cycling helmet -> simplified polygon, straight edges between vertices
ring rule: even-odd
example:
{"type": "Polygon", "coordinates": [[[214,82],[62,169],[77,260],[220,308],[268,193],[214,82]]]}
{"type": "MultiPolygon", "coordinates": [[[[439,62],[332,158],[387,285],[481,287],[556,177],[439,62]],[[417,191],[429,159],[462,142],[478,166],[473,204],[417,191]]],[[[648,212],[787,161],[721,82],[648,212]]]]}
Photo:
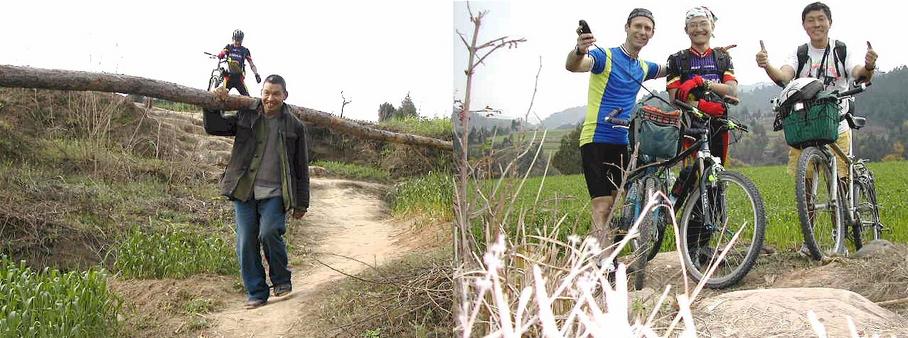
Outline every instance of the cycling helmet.
{"type": "Polygon", "coordinates": [[[232,38],[235,40],[242,41],[244,37],[244,34],[242,30],[236,29],[233,33],[232,38]]]}
{"type": "Polygon", "coordinates": [[[815,98],[819,92],[824,89],[824,85],[820,80],[813,78],[800,78],[792,81],[782,90],[776,102],[781,107],[790,106],[794,103],[815,98]]]}

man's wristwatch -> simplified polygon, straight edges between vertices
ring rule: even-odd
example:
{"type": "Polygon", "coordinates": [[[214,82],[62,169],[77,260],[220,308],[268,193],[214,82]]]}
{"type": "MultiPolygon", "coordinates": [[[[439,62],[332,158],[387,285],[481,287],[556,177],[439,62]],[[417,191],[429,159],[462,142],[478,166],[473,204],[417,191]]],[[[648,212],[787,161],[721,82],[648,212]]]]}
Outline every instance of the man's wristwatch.
{"type": "Polygon", "coordinates": [[[581,56],[585,54],[581,51],[581,50],[578,44],[575,48],[575,55],[581,56]]]}
{"type": "Polygon", "coordinates": [[[876,67],[875,68],[875,64],[873,67],[870,68],[869,69],[865,63],[864,68],[865,70],[870,71],[874,71],[876,67]]]}

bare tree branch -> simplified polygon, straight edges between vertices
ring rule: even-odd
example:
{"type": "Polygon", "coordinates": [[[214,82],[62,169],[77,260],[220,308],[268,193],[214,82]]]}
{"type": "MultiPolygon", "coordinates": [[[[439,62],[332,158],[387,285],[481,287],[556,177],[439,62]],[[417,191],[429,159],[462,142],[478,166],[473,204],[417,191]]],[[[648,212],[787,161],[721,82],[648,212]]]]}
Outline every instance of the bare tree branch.
{"type": "Polygon", "coordinates": [[[351,100],[347,100],[344,96],[343,93],[343,89],[340,93],[342,98],[342,105],[340,115],[341,118],[343,118],[343,115],[345,106],[351,103],[352,103],[352,98],[351,100]]]}

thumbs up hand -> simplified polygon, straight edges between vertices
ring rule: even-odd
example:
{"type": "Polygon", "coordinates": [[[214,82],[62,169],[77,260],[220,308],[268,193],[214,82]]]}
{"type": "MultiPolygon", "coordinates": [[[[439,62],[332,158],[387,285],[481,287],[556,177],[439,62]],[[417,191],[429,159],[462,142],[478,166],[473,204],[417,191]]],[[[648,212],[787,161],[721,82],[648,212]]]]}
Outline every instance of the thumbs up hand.
{"type": "Polygon", "coordinates": [[[765,46],[762,40],[760,40],[760,45],[761,49],[756,55],[756,61],[759,67],[766,69],[765,68],[769,67],[768,53],[767,52],[765,48],[765,46]]]}
{"type": "Polygon", "coordinates": [[[867,40],[867,52],[865,56],[865,63],[864,68],[869,71],[873,71],[876,67],[875,63],[879,55],[873,50],[871,43],[867,40]]]}

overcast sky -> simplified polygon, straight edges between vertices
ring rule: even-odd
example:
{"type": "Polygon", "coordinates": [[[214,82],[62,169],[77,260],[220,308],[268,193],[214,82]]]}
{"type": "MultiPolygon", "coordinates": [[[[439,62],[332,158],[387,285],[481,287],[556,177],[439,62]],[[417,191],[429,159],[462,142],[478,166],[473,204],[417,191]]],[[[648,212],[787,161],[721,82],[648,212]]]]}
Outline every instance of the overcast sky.
{"type": "MultiPolygon", "coordinates": [[[[755,55],[759,48],[759,39],[764,40],[772,65],[780,66],[799,44],[807,42],[808,38],[801,25],[800,15],[804,7],[814,1],[639,1],[619,3],[606,1],[512,2],[471,2],[474,12],[489,10],[482,23],[480,40],[485,41],[502,36],[521,37],[528,39],[516,49],[501,49],[487,59],[484,66],[480,67],[474,80],[474,107],[489,106],[503,110],[502,117],[523,116],[527,112],[541,55],[542,67],[533,111],[543,118],[554,112],[586,104],[589,73],[570,73],[563,68],[566,56],[576,43],[575,29],[579,19],[587,20],[602,49],[622,44],[626,36],[623,28],[631,8],[642,7],[652,10],[655,18],[655,35],[641,53],[643,59],[663,64],[669,54],[690,47],[690,40],[684,32],[684,13],[693,6],[706,5],[718,16],[712,46],[739,45],[730,51],[740,84],[751,84],[770,81],[764,71],[756,66],[755,55]]],[[[908,46],[904,34],[908,26],[903,11],[894,8],[892,3],[875,0],[853,1],[832,0],[824,2],[831,7],[833,20],[830,37],[849,43],[848,55],[862,62],[867,47],[865,41],[869,40],[879,55],[877,66],[884,71],[908,63],[908,46]]],[[[457,96],[463,96],[467,51],[455,32],[452,36],[455,54],[453,71],[457,96]]],[[[464,1],[454,5],[454,26],[469,38],[473,32],[464,1]]],[[[664,90],[665,83],[663,79],[644,82],[652,90],[664,90]]],[[[531,114],[530,122],[537,123],[531,114]]]]}
{"type": "MultiPolygon", "coordinates": [[[[345,108],[345,116],[376,121],[378,106],[387,100],[397,106],[408,92],[422,115],[446,116],[450,114],[453,88],[451,74],[452,46],[449,40],[452,30],[452,4],[447,1],[163,1],[140,2],[120,1],[30,1],[4,1],[0,26],[3,37],[0,64],[23,65],[45,68],[112,72],[147,77],[205,89],[210,71],[216,65],[201,52],[216,52],[230,41],[232,31],[238,27],[245,32],[244,45],[250,48],[254,61],[263,77],[275,72],[287,78],[290,103],[330,112],[339,112],[341,103],[340,91],[353,102],[345,108]]],[[[261,88],[247,68],[247,87],[257,97],[261,88]]]]}

